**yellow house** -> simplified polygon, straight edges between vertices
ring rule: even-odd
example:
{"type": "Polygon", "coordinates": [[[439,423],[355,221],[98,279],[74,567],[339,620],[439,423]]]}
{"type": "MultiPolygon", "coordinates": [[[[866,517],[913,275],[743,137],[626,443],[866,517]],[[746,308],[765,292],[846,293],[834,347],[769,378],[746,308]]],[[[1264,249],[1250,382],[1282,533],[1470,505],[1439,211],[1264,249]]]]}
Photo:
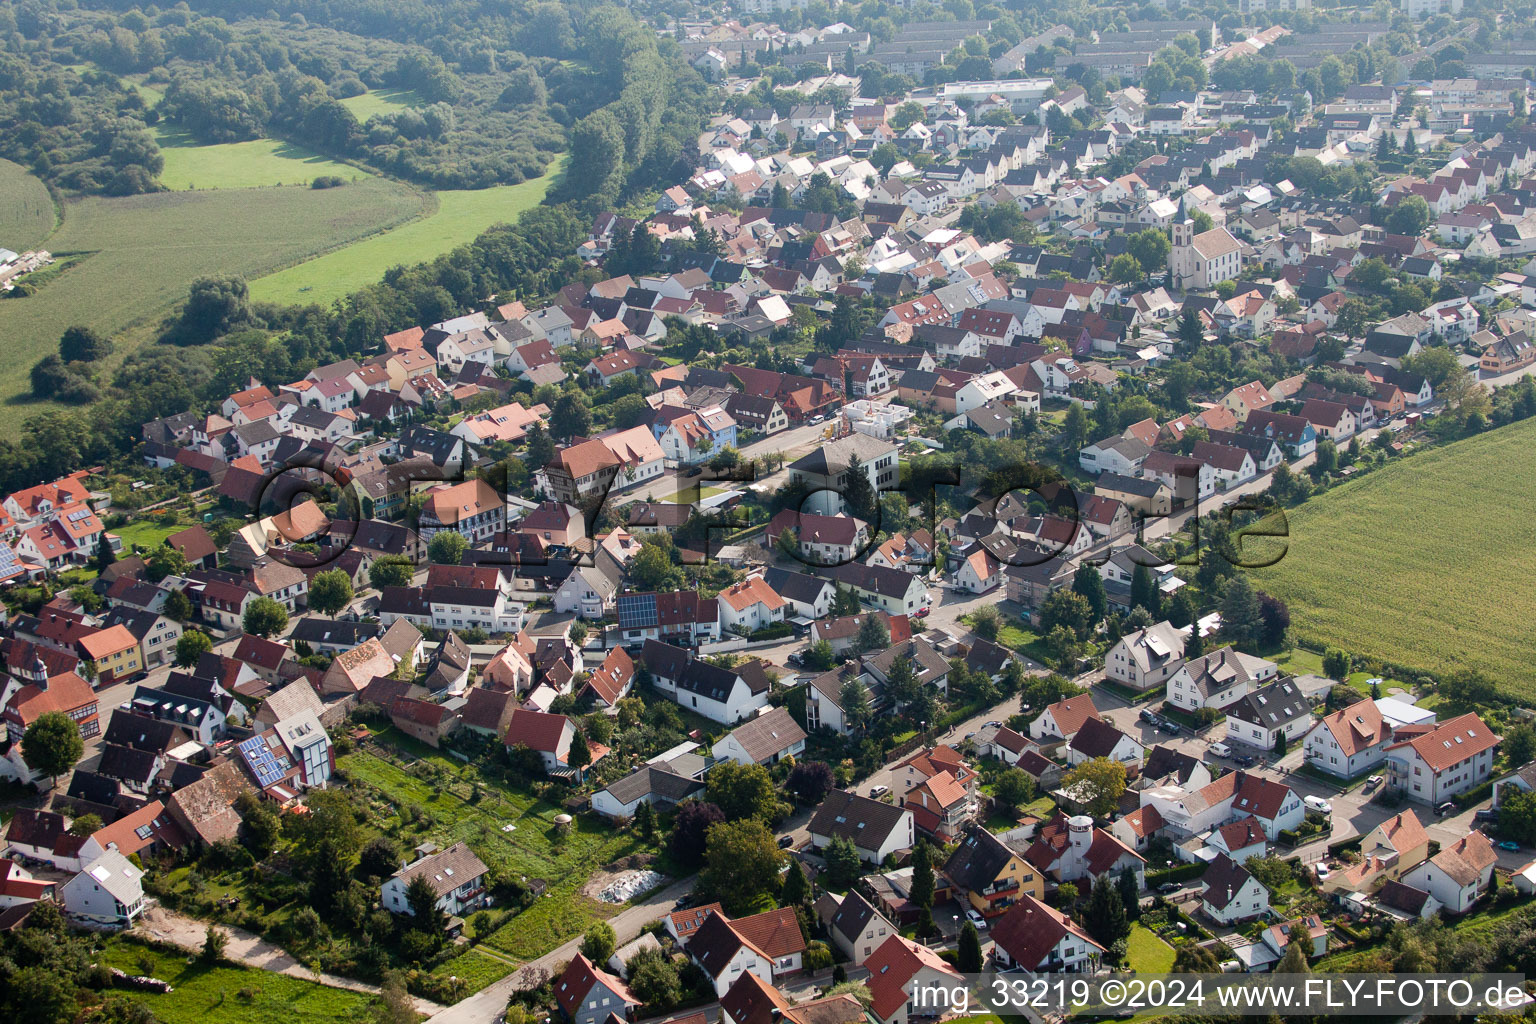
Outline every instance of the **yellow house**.
{"type": "Polygon", "coordinates": [[[142,654],[138,640],[124,625],[118,624],[83,637],[77,643],[84,658],[94,663],[98,674],[97,686],[103,686],[138,674],[144,667],[142,654]]]}
{"type": "Polygon", "coordinates": [[[1325,892],[1345,892],[1368,891],[1389,880],[1397,880],[1428,858],[1430,837],[1412,810],[1407,809],[1384,821],[1362,838],[1360,845],[1361,861],[1334,873],[1322,883],[1325,892]]]}
{"type": "Polygon", "coordinates": [[[1268,410],[1274,403],[1275,398],[1261,381],[1256,380],[1231,390],[1222,400],[1222,405],[1232,413],[1239,423],[1245,423],[1252,412],[1268,410]]]}
{"type": "Polygon", "coordinates": [[[1025,894],[1038,899],[1043,898],[1044,884],[1040,872],[985,828],[975,825],[967,833],[941,870],[958,895],[963,895],[972,907],[985,916],[1000,914],[1025,894]]]}

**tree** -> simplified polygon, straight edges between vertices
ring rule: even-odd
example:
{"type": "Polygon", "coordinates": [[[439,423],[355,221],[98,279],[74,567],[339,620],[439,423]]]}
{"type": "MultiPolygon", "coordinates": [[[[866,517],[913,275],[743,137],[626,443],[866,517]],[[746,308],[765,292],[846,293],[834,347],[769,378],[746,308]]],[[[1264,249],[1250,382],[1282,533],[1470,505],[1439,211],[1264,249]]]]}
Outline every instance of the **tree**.
{"type": "Polygon", "coordinates": [[[1071,791],[1081,788],[1089,813],[1102,817],[1112,814],[1126,788],[1126,773],[1124,765],[1105,757],[1099,757],[1083,762],[1066,773],[1063,777],[1062,784],[1064,789],[1071,791]]]}
{"type": "Polygon", "coordinates": [[[271,597],[256,597],[247,605],[242,618],[242,628],[247,633],[264,638],[281,633],[286,627],[288,620],[287,612],[283,605],[271,597]]]}
{"type": "Polygon", "coordinates": [[[1149,275],[1161,273],[1167,265],[1167,258],[1171,250],[1170,239],[1165,231],[1155,228],[1149,228],[1126,237],[1127,251],[1134,258],[1143,272],[1149,275]]]}
{"type": "Polygon", "coordinates": [[[281,824],[277,814],[270,804],[250,790],[245,790],[237,797],[234,805],[241,818],[237,834],[240,841],[257,861],[265,860],[275,850],[281,834],[281,824]]]}
{"type": "Polygon", "coordinates": [[[839,689],[838,701],[843,711],[844,720],[850,730],[856,731],[863,728],[870,721],[869,691],[856,677],[845,681],[839,689]]]}
{"type": "Polygon", "coordinates": [[[715,804],[697,800],[688,800],[678,805],[669,839],[669,851],[672,857],[682,865],[691,868],[699,866],[703,861],[707,832],[711,826],[726,819],[724,812],[715,804]]]}
{"type": "Polygon", "coordinates": [[[932,909],[935,887],[932,851],[926,839],[919,839],[911,857],[912,878],[908,898],[911,903],[923,909],[932,909]]]}
{"type": "Polygon", "coordinates": [[[1117,884],[1111,880],[1108,874],[1101,874],[1093,884],[1083,918],[1086,929],[1091,937],[1102,946],[1107,947],[1129,935],[1130,923],[1117,884]]]}
{"type": "Polygon", "coordinates": [[[732,761],[724,761],[715,765],[706,776],[706,793],[708,800],[722,810],[727,820],[754,819],[764,822],[772,822],[779,814],[779,802],[774,782],[766,767],[758,764],[742,764],[732,761]]]}
{"type": "Polygon", "coordinates": [[[168,576],[185,576],[191,569],[190,564],[181,551],[168,545],[161,545],[150,552],[146,559],[146,576],[152,582],[158,582],[168,576]]]}
{"type": "Polygon", "coordinates": [[[1497,829],[1500,835],[1525,845],[1536,843],[1536,792],[1527,791],[1514,786],[1502,788],[1501,793],[1497,829]]]}
{"type": "Polygon", "coordinates": [[[1350,654],[1335,648],[1328,648],[1324,654],[1322,661],[1322,667],[1325,675],[1331,679],[1343,681],[1350,675],[1352,668],[1350,654]]]}
{"type": "Polygon", "coordinates": [[[1074,452],[1082,447],[1086,442],[1089,429],[1089,423],[1085,412],[1079,403],[1073,402],[1068,406],[1061,425],[1062,442],[1067,450],[1074,452]]]}
{"type": "Polygon", "coordinates": [[[973,923],[967,920],[963,926],[959,936],[956,962],[958,970],[964,974],[979,974],[983,968],[982,950],[979,935],[973,923]]]}
{"type": "Polygon", "coordinates": [[[872,612],[863,616],[855,641],[855,648],[859,654],[883,650],[891,645],[890,633],[883,618],[877,614],[872,612]]]}
{"type": "Polygon", "coordinates": [[[1181,629],[1196,622],[1197,612],[1192,598],[1181,588],[1169,603],[1165,611],[1166,617],[1171,624],[1181,629]]]}
{"type": "Polygon", "coordinates": [[[748,914],[767,897],[771,897],[779,888],[779,871],[785,856],[765,824],[756,819],[744,818],[717,823],[709,829],[706,840],[705,866],[701,878],[708,890],[714,894],[730,915],[748,914]]]}
{"type": "Polygon", "coordinates": [[[205,928],[205,940],[201,950],[200,958],[205,965],[216,965],[222,960],[228,941],[228,934],[210,924],[205,928]]]}
{"type": "Polygon", "coordinates": [[[388,835],[380,835],[375,837],[362,847],[359,856],[358,868],[363,876],[381,878],[391,876],[400,867],[401,856],[398,844],[388,835]]]}
{"type": "Polygon", "coordinates": [[[1288,738],[1284,730],[1282,729],[1277,732],[1273,747],[1274,754],[1278,757],[1283,757],[1287,751],[1288,747],[1288,738]]]}
{"type": "Polygon", "coordinates": [[[1140,908],[1137,881],[1134,871],[1128,865],[1118,876],[1118,889],[1121,900],[1129,920],[1134,921],[1140,916],[1140,908]]]}
{"type": "Polygon", "coordinates": [[[434,935],[440,935],[444,932],[446,924],[443,913],[437,906],[438,897],[431,880],[424,874],[418,874],[406,885],[405,896],[411,915],[410,928],[434,935]]]}
{"type": "Polygon", "coordinates": [[[1417,237],[1427,228],[1433,218],[1426,199],[1417,195],[1410,195],[1393,206],[1386,218],[1386,228],[1396,234],[1417,237]]]}
{"type": "Polygon", "coordinates": [[[1130,597],[1132,608],[1144,608],[1155,620],[1160,616],[1161,595],[1156,582],[1148,566],[1137,563],[1133,571],[1130,597]]]}
{"type": "Polygon", "coordinates": [[[579,771],[591,764],[591,753],[589,744],[583,731],[578,729],[574,731],[567,757],[567,762],[570,768],[579,771]]]}
{"type": "Polygon", "coordinates": [[[75,985],[53,963],[46,966],[27,966],[13,972],[7,980],[6,1001],[15,1015],[9,1018],[17,1024],[71,1024],[80,1013],[80,1006],[75,997],[75,985]]]}
{"type": "Polygon", "coordinates": [[[863,866],[859,853],[850,840],[844,837],[834,836],[829,842],[823,853],[828,881],[831,886],[837,888],[844,888],[856,881],[862,874],[863,866]]]}
{"type": "Polygon", "coordinates": [[[21,744],[22,755],[27,767],[50,778],[50,789],[56,777],[71,770],[84,754],[84,746],[77,723],[62,712],[45,712],[32,722],[23,734],[21,744]]]}
{"type": "Polygon", "coordinates": [[[1082,597],[1088,602],[1093,622],[1102,621],[1107,609],[1107,598],[1103,585],[1102,576],[1094,566],[1085,563],[1080,565],[1075,572],[1071,590],[1082,597]]]}
{"type": "Polygon", "coordinates": [[[654,843],[657,829],[657,817],[654,809],[649,801],[642,800],[636,809],[633,822],[637,831],[646,843],[654,843]]]}
{"type": "Polygon", "coordinates": [[[1080,894],[1077,885],[1068,881],[1058,886],[1057,893],[1058,906],[1072,908],[1078,901],[1080,894]]]}
{"type": "Polygon", "coordinates": [[[167,596],[162,610],[165,615],[174,621],[182,623],[191,617],[193,610],[190,600],[182,590],[172,590],[167,596]]]}
{"type": "Polygon", "coordinates": [[[1181,315],[1178,331],[1178,335],[1182,346],[1185,352],[1192,352],[1199,347],[1204,337],[1204,328],[1195,309],[1187,307],[1181,315]]]}
{"type": "Polygon", "coordinates": [[[370,586],[381,591],[387,587],[402,587],[410,585],[414,576],[415,565],[412,559],[403,555],[386,555],[376,560],[369,566],[368,573],[370,586]]]}
{"type": "Polygon", "coordinates": [[[1507,729],[1504,734],[1503,750],[1512,766],[1523,766],[1536,757],[1536,730],[1531,725],[1522,723],[1507,729]]]}
{"type": "Polygon", "coordinates": [[[416,1024],[418,1018],[413,999],[409,993],[403,976],[397,971],[389,971],[384,974],[381,985],[379,1005],[374,1014],[374,1024],[416,1024]]]}
{"type": "Polygon", "coordinates": [[[1034,780],[1020,768],[1010,767],[999,773],[994,781],[993,788],[994,800],[1010,810],[1016,809],[1030,802],[1035,797],[1035,787],[1034,780]]]}
{"type": "Polygon", "coordinates": [[[850,458],[846,473],[846,481],[842,495],[850,516],[871,524],[872,531],[878,528],[879,498],[860,459],[855,455],[850,458]]]}
{"type": "Polygon", "coordinates": [[[248,320],[250,315],[248,286],[242,276],[200,277],[192,283],[175,332],[176,339],[189,344],[200,344],[228,332],[232,326],[248,320]]]}
{"type": "Polygon", "coordinates": [[[1106,269],[1109,280],[1116,283],[1129,284],[1139,280],[1143,277],[1143,269],[1135,257],[1128,253],[1122,253],[1115,256],[1110,260],[1106,269]]]}
{"type": "Polygon", "coordinates": [[[113,350],[113,344],[89,327],[73,326],[64,330],[59,343],[59,357],[66,362],[94,362],[109,356],[113,350]]]}
{"type": "Polygon", "coordinates": [[[592,415],[590,405],[586,397],[581,391],[566,391],[556,402],[549,416],[549,427],[552,434],[557,437],[568,439],[589,434],[592,426],[592,415]]]}
{"type": "Polygon", "coordinates": [[[1041,631],[1048,633],[1059,626],[1065,628],[1077,639],[1085,638],[1093,623],[1090,604],[1083,596],[1071,590],[1057,590],[1048,595],[1041,604],[1039,617],[1041,631]]]}
{"type": "Polygon", "coordinates": [[[533,423],[528,429],[525,437],[524,460],[527,465],[535,470],[547,465],[554,457],[554,444],[542,420],[533,423]]]}
{"type": "Polygon", "coordinates": [[[428,556],[432,563],[446,565],[459,565],[468,546],[467,540],[458,532],[449,530],[441,530],[434,534],[428,546],[428,556]]]}
{"type": "Polygon", "coordinates": [[[117,557],[112,547],[107,533],[104,529],[99,536],[93,560],[93,566],[99,574],[116,562],[117,557]]]}
{"type": "Polygon", "coordinates": [[[1175,974],[1221,973],[1220,963],[1214,952],[1198,943],[1190,942],[1177,948],[1174,962],[1171,972],[1175,974]]]}
{"type": "Polygon", "coordinates": [[[1260,619],[1259,642],[1267,648],[1278,647],[1283,641],[1291,623],[1288,607],[1284,601],[1261,591],[1257,595],[1260,606],[1260,619]]]}
{"type": "Polygon", "coordinates": [[[1287,945],[1285,952],[1274,968],[1274,974],[1302,974],[1309,973],[1309,966],[1307,950],[1300,936],[1295,936],[1287,945]]]}
{"type": "Polygon", "coordinates": [[[799,761],[791,770],[787,780],[787,787],[803,805],[818,806],[835,784],[834,773],[829,765],[821,761],[799,761]]]}
{"type": "Polygon", "coordinates": [[[682,997],[682,988],[676,967],[654,953],[648,956],[635,956],[626,966],[629,973],[629,986],[634,995],[643,1001],[646,1006],[665,1012],[675,1007],[682,997]]]}
{"type": "Polygon", "coordinates": [[[1002,616],[996,605],[989,604],[978,607],[971,615],[971,629],[978,637],[990,641],[996,641],[1003,624],[1002,616]]]}
{"type": "Polygon", "coordinates": [[[353,598],[353,588],[351,576],[343,569],[338,568],[317,573],[310,582],[308,601],[309,607],[325,615],[333,615],[347,606],[353,598]]]}
{"type": "Polygon", "coordinates": [[[812,644],[802,656],[802,663],[806,668],[821,671],[830,670],[836,662],[836,657],[829,641],[825,639],[821,639],[812,644]]]}
{"type": "Polygon", "coordinates": [[[798,859],[790,856],[788,869],[785,873],[780,896],[781,904],[786,907],[797,907],[809,903],[810,888],[798,859]]]}
{"type": "Polygon", "coordinates": [[[587,930],[581,948],[582,955],[602,970],[617,948],[617,937],[613,928],[607,921],[597,921],[587,930]]]}
{"type": "Polygon", "coordinates": [[[88,837],[101,828],[103,824],[102,820],[97,814],[87,813],[75,818],[71,823],[69,829],[69,834],[78,837],[88,837]]]}
{"type": "Polygon", "coordinates": [[[189,668],[195,666],[202,655],[212,650],[213,646],[211,638],[203,631],[196,629],[191,629],[184,632],[178,639],[175,646],[175,663],[178,668],[189,668]]]}
{"type": "Polygon", "coordinates": [[[1222,632],[1237,644],[1245,646],[1252,645],[1259,636],[1262,626],[1259,601],[1245,575],[1234,575],[1227,581],[1221,605],[1222,632]]]}
{"type": "Polygon", "coordinates": [[[1363,335],[1371,318],[1370,308],[1358,298],[1351,298],[1343,303],[1336,317],[1335,328],[1347,338],[1354,338],[1363,335]]]}

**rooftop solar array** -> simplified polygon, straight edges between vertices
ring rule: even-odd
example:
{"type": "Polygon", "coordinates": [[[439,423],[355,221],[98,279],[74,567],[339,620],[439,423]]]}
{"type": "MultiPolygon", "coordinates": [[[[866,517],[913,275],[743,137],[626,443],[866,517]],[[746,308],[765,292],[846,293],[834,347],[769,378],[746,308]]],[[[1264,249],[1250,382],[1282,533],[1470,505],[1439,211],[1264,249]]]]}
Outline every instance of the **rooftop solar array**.
{"type": "Polygon", "coordinates": [[[279,759],[260,735],[246,740],[239,744],[238,748],[250,766],[257,779],[259,787],[265,788],[280,780],[288,769],[286,758],[279,759]]]}
{"type": "Polygon", "coordinates": [[[656,627],[659,623],[655,594],[623,595],[616,598],[616,609],[621,628],[630,629],[656,627]]]}

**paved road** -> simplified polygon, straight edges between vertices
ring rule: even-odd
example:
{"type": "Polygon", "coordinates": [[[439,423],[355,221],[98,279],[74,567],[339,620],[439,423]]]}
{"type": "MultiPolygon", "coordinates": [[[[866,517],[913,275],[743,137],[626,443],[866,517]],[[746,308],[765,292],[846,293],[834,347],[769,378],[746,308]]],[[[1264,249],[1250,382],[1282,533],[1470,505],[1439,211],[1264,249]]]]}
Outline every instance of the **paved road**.
{"type": "MultiPolygon", "coordinates": [[[[229,960],[261,969],[319,983],[327,986],[376,995],[380,992],[378,986],[348,978],[322,973],[316,974],[280,948],[257,935],[228,925],[218,925],[228,938],[224,956],[229,960]]],[[[200,950],[204,942],[208,924],[156,905],[146,910],[133,930],[154,940],[167,943],[192,951],[200,950]]],[[[429,1015],[441,1013],[446,1009],[439,1004],[420,997],[413,997],[418,1012],[429,1015]]]]}

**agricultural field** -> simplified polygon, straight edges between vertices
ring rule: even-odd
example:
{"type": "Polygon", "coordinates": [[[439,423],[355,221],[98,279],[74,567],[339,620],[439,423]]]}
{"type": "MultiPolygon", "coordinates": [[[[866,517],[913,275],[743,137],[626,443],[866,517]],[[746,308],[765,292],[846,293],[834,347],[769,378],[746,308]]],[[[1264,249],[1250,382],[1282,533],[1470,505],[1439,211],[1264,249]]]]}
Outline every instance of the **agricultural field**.
{"type": "MultiPolygon", "coordinates": [[[[213,272],[241,274],[250,279],[364,238],[422,214],[430,200],[417,189],[380,178],[317,191],[306,186],[155,194],[118,198],[86,198],[67,204],[63,224],[46,242],[55,254],[82,254],[82,258],[27,298],[0,300],[0,428],[11,427],[48,405],[30,401],[28,372],[37,359],[54,350],[63,327],[81,323],[113,337],[154,317],[184,298],[192,280],[213,272]]],[[[119,353],[126,353],[146,332],[135,338],[119,338],[119,353]]]]}
{"type": "Polygon", "coordinates": [[[388,114],[423,105],[421,100],[412,89],[386,88],[369,91],[340,101],[360,122],[365,122],[374,114],[388,114]]]}
{"type": "Polygon", "coordinates": [[[378,282],[391,267],[427,261],[473,240],[493,224],[513,221],[522,211],[540,203],[563,166],[563,156],[552,164],[544,176],[516,185],[498,186],[481,190],[449,190],[435,193],[438,210],[417,220],[251,282],[251,295],[254,300],[286,304],[327,304],[365,286],[378,282]]]}
{"type": "Polygon", "coordinates": [[[18,164],[0,159],[0,247],[19,252],[34,248],[44,241],[56,225],[56,213],[54,203],[44,183],[18,164]]]}
{"type": "Polygon", "coordinates": [[[1412,667],[1433,671],[1476,669],[1485,672],[1505,690],[1524,697],[1536,694],[1536,667],[1528,657],[1536,632],[1527,582],[1536,570],[1536,552],[1510,543],[1536,515],[1536,494],[1528,485],[1536,471],[1536,421],[1525,421],[1419,455],[1343,485],[1288,512],[1290,538],[1286,555],[1273,567],[1249,572],[1253,586],[1287,600],[1298,636],[1412,667]]]}
{"type": "Polygon", "coordinates": [[[163,122],[155,128],[155,135],[166,162],[159,181],[172,191],[252,188],[277,185],[308,185],[318,176],[338,176],[350,182],[373,176],[362,169],[338,162],[295,144],[266,138],[234,143],[211,145],[200,143],[188,133],[163,122]]]}
{"type": "Polygon", "coordinates": [[[119,938],[106,941],[103,962],[132,974],[146,974],[169,982],[175,990],[166,994],[120,990],[116,994],[144,1004],[165,1024],[203,1024],[210,1019],[233,1024],[323,1024],[372,1020],[370,995],[326,986],[300,978],[234,965],[208,966],[187,957],[119,938]]]}

